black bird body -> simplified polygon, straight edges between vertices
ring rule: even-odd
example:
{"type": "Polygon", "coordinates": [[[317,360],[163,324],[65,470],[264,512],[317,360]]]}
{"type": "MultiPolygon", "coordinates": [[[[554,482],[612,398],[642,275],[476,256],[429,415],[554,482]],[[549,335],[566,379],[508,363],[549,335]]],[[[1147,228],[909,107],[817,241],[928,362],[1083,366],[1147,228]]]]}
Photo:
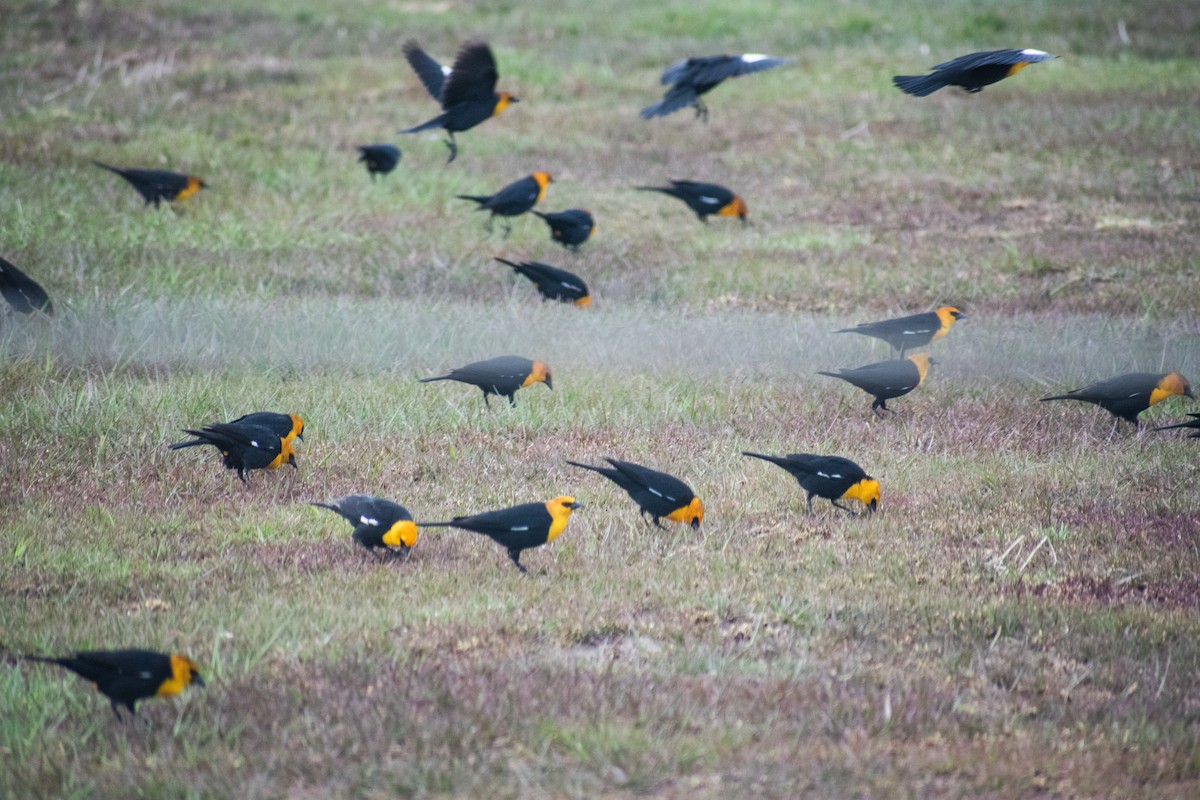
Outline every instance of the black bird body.
{"type": "Polygon", "coordinates": [[[980,92],[985,87],[1012,75],[1030,64],[1054,58],[1051,54],[1035,49],[1008,49],[967,54],[935,66],[931,74],[924,76],[894,76],[893,83],[905,93],[920,97],[928,96],[939,89],[949,85],[959,86],[971,93],[980,92]]]}
{"type": "Polygon", "coordinates": [[[906,350],[910,348],[922,347],[945,336],[956,321],[966,317],[957,308],[946,306],[930,312],[874,322],[862,323],[854,327],[837,330],[833,333],[851,332],[885,340],[903,358],[906,350]]]}
{"type": "Polygon", "coordinates": [[[591,465],[572,461],[566,463],[599,473],[627,492],[638,506],[643,517],[648,518],[659,528],[665,528],[660,521],[663,517],[692,526],[692,530],[698,530],[703,520],[704,512],[703,504],[690,487],[674,476],[633,463],[605,457],[611,468],[591,465]]]}
{"type": "Polygon", "coordinates": [[[1191,433],[1188,438],[1200,438],[1200,413],[1192,413],[1188,415],[1191,419],[1186,422],[1163,426],[1156,427],[1154,430],[1158,431],[1184,428],[1195,429],[1195,432],[1191,433]]]}
{"type": "Polygon", "coordinates": [[[515,404],[515,392],[519,389],[542,381],[552,390],[552,375],[548,366],[541,361],[510,355],[473,363],[452,370],[446,375],[420,379],[420,382],[451,380],[473,385],[483,390],[486,405],[491,394],[507,397],[511,406],[515,404]]]}
{"type": "Polygon", "coordinates": [[[748,210],[744,200],[729,189],[716,184],[683,180],[671,180],[668,187],[639,186],[638,190],[659,192],[682,200],[696,213],[701,222],[706,222],[709,215],[737,217],[746,223],[748,210]]]}
{"type": "Polygon", "coordinates": [[[838,373],[824,371],[816,373],[845,380],[876,398],[871,407],[873,411],[887,410],[886,400],[902,396],[912,391],[923,382],[930,364],[936,363],[925,354],[918,354],[904,359],[891,360],[870,364],[856,368],[841,368],[838,373]]]}
{"type": "Polygon", "coordinates": [[[212,445],[222,453],[224,466],[229,469],[235,469],[239,478],[248,483],[247,472],[257,469],[276,469],[285,462],[296,468],[294,452],[289,441],[271,429],[260,425],[233,422],[210,424],[199,430],[185,429],[185,433],[192,435],[195,439],[169,445],[169,449],[179,449],[200,445],[212,445]]]}
{"type": "Polygon", "coordinates": [[[394,145],[382,143],[380,144],[362,145],[357,148],[360,154],[358,161],[365,164],[372,179],[385,175],[393,171],[400,161],[402,157],[401,151],[394,145]]]}
{"type": "Polygon", "coordinates": [[[485,41],[469,41],[460,48],[453,65],[448,73],[415,43],[410,41],[403,46],[405,56],[430,94],[441,103],[443,112],[429,121],[403,131],[403,133],[413,133],[436,128],[446,129],[449,138],[445,141],[450,151],[449,163],[455,159],[458,150],[453,134],[468,130],[500,113],[520,99],[507,92],[495,92],[498,75],[494,55],[485,41]]]}
{"type": "Polygon", "coordinates": [[[98,161],[92,161],[95,165],[119,175],[132,185],[144,199],[146,204],[154,204],[157,208],[161,201],[183,201],[207,186],[204,181],[194,176],[162,170],[157,170],[115,167],[98,161]]]}
{"type": "Polygon", "coordinates": [[[1041,398],[1041,401],[1074,400],[1095,404],[1117,417],[1139,426],[1138,415],[1153,405],[1171,396],[1179,395],[1194,398],[1189,381],[1177,372],[1164,373],[1129,373],[1103,380],[1065,394],[1041,398]]]}
{"type": "Polygon", "coordinates": [[[535,211],[533,213],[544,220],[550,228],[552,240],[556,241],[568,249],[575,251],[591,237],[595,230],[595,221],[593,216],[588,210],[575,208],[560,212],[546,213],[535,211]]]}
{"type": "Polygon", "coordinates": [[[843,457],[796,453],[780,457],[744,451],[743,455],[767,461],[781,467],[794,477],[807,494],[807,506],[809,515],[813,513],[812,502],[814,496],[830,500],[833,505],[844,510],[851,510],[838,503],[839,499],[857,499],[865,504],[868,512],[874,512],[879,505],[880,493],[878,481],[872,478],[856,463],[843,457]]]}
{"type": "Polygon", "coordinates": [[[587,284],[578,276],[568,271],[539,262],[514,262],[495,256],[495,260],[510,267],[518,274],[533,282],[538,292],[547,300],[554,300],[583,307],[590,307],[591,301],[587,284]]]}
{"type": "Polygon", "coordinates": [[[0,256],[0,293],[17,313],[30,314],[36,310],[53,316],[53,305],[44,289],[20,269],[0,256]]]}
{"type": "Polygon", "coordinates": [[[726,79],[769,69],[787,63],[787,59],[770,57],[760,54],[743,54],[739,55],[719,55],[682,59],[669,66],[662,74],[660,81],[662,85],[670,86],[662,100],[642,110],[640,114],[645,119],[667,115],[688,106],[696,108],[696,116],[707,120],[707,108],[700,98],[726,79]]]}
{"type": "Polygon", "coordinates": [[[543,545],[561,535],[573,511],[583,505],[568,496],[559,496],[546,503],[527,503],[503,509],[466,516],[456,516],[449,522],[418,523],[420,527],[455,527],[487,536],[506,549],[509,557],[522,573],[526,571],[519,559],[522,551],[543,545]]]}
{"type": "Polygon", "coordinates": [[[406,508],[390,500],[366,495],[350,495],[325,503],[312,503],[313,506],[330,510],[345,518],[353,527],[352,540],[374,554],[377,547],[391,552],[407,552],[417,541],[418,529],[406,508]]]}
{"type": "Polygon", "coordinates": [[[139,649],[109,651],[83,651],[67,657],[44,657],[27,655],[21,656],[27,660],[59,665],[74,672],[95,685],[98,691],[109,699],[115,714],[120,717],[119,706],[126,706],[135,716],[137,702],[150,697],[177,695],[190,684],[205,686],[196,663],[184,656],[139,649]]]}
{"type": "Polygon", "coordinates": [[[455,195],[460,199],[470,200],[478,204],[477,210],[486,210],[492,213],[489,218],[489,230],[494,217],[516,217],[529,211],[544,197],[548,184],[554,180],[548,172],[536,172],[504,187],[493,195],[455,195]]]}

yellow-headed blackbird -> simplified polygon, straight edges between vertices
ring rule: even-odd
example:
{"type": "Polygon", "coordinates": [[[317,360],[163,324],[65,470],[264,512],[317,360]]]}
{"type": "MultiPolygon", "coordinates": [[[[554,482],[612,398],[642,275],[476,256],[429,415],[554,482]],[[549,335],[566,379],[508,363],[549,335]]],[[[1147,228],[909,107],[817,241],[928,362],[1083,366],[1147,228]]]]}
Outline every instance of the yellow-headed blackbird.
{"type": "MultiPolygon", "coordinates": [[[[554,181],[548,172],[536,172],[504,187],[495,194],[483,196],[457,195],[459,199],[471,200],[478,204],[477,210],[486,210],[491,212],[488,226],[490,231],[495,216],[510,217],[518,216],[530,210],[544,197],[548,184],[554,181]]],[[[506,222],[504,235],[506,238],[511,230],[511,224],[506,222]]]]}
{"type": "Polygon", "coordinates": [[[1193,418],[1186,422],[1171,425],[1156,427],[1154,430],[1158,431],[1183,428],[1198,429],[1187,438],[1200,438],[1200,413],[1192,413],[1187,416],[1193,418]]]}
{"type": "Polygon", "coordinates": [[[572,461],[566,463],[601,474],[625,490],[638,505],[642,516],[652,521],[655,526],[665,529],[659,520],[664,517],[673,521],[689,525],[694,531],[699,529],[704,517],[704,508],[701,501],[686,484],[669,474],[651,469],[634,463],[605,457],[612,468],[601,467],[572,461]]]}
{"type": "Polygon", "coordinates": [[[573,511],[584,506],[569,496],[559,496],[546,503],[527,503],[504,509],[467,516],[458,516],[448,522],[418,523],[421,527],[455,527],[485,535],[507,549],[509,557],[522,573],[527,572],[519,560],[522,550],[540,546],[557,538],[564,530],[573,511]]]}
{"type": "Polygon", "coordinates": [[[947,305],[930,312],[875,322],[862,323],[854,327],[837,330],[833,333],[852,332],[884,340],[893,348],[899,350],[899,354],[902,359],[905,351],[910,348],[921,347],[946,336],[955,322],[960,319],[964,319],[965,315],[956,308],[947,305]]]}
{"type": "Polygon", "coordinates": [[[312,503],[313,506],[328,509],[340,515],[354,526],[352,540],[373,553],[377,547],[388,551],[405,553],[416,544],[419,531],[411,515],[403,506],[386,499],[363,495],[351,495],[324,503],[312,503]]]}
{"type": "Polygon", "coordinates": [[[157,208],[161,201],[184,201],[208,185],[198,177],[162,170],[117,168],[98,161],[92,161],[95,165],[120,175],[136,189],[144,199],[146,204],[153,203],[157,208]]]}
{"type": "Polygon", "coordinates": [[[821,371],[816,374],[838,378],[847,381],[875,397],[871,408],[878,414],[882,410],[887,410],[886,400],[902,396],[912,391],[924,381],[930,365],[938,363],[926,354],[917,354],[904,359],[883,361],[851,369],[842,367],[837,373],[821,371]]]}
{"type": "Polygon", "coordinates": [[[547,213],[532,211],[535,215],[545,220],[550,229],[552,239],[568,249],[575,251],[592,236],[595,230],[595,221],[591,212],[585,209],[569,209],[561,212],[547,213]]]}
{"type": "Polygon", "coordinates": [[[672,113],[689,105],[695,108],[697,116],[707,121],[708,109],[699,97],[714,88],[725,79],[765,70],[787,63],[788,59],[771,57],[760,54],[744,54],[740,55],[720,55],[682,59],[669,66],[662,74],[660,83],[670,87],[661,101],[642,110],[641,117],[647,119],[672,113]]]}
{"type": "Polygon", "coordinates": [[[520,99],[509,93],[495,91],[498,74],[494,57],[487,43],[483,41],[471,41],[464,44],[459,51],[451,69],[448,73],[414,42],[410,41],[403,46],[403,53],[431,95],[441,103],[443,113],[424,123],[402,132],[413,133],[436,128],[444,128],[448,134],[447,145],[450,151],[449,163],[456,159],[457,149],[454,134],[470,129],[492,117],[498,115],[520,99]]]}
{"type": "Polygon", "coordinates": [[[357,147],[360,154],[358,161],[365,164],[370,175],[373,180],[381,175],[385,175],[393,171],[402,158],[401,152],[396,146],[389,144],[371,144],[357,147]]]}
{"type": "Polygon", "coordinates": [[[1138,415],[1151,406],[1171,396],[1180,395],[1190,398],[1194,397],[1189,381],[1177,371],[1164,374],[1154,373],[1130,373],[1103,380],[1065,394],[1041,398],[1042,401],[1069,399],[1096,404],[1117,417],[1139,426],[1138,415]]]}
{"type": "Polygon", "coordinates": [[[179,695],[190,684],[205,686],[197,664],[186,656],[139,649],[109,651],[87,651],[64,657],[47,657],[23,655],[22,658],[33,661],[56,664],[74,672],[95,685],[99,692],[108,697],[115,715],[120,718],[119,705],[124,705],[136,716],[136,702],[150,697],[179,695]]]}
{"type": "Polygon", "coordinates": [[[862,501],[870,513],[876,511],[880,500],[880,487],[878,481],[872,478],[855,462],[842,457],[797,453],[781,457],[744,451],[743,455],[768,461],[788,471],[807,493],[808,514],[813,514],[812,501],[814,496],[829,499],[833,505],[844,510],[851,510],[837,503],[837,499],[850,499],[862,501]]]}
{"type": "Polygon", "coordinates": [[[568,271],[538,262],[513,262],[496,256],[496,260],[511,267],[514,271],[533,282],[538,292],[547,300],[556,300],[582,307],[590,307],[591,301],[587,284],[578,276],[568,271]]]}
{"type": "Polygon", "coordinates": [[[37,283],[12,263],[0,256],[0,293],[17,313],[30,314],[36,310],[53,316],[53,306],[45,290],[37,283]]]}
{"type": "Polygon", "coordinates": [[[939,89],[949,85],[959,86],[972,93],[980,92],[985,87],[1012,75],[1028,65],[1057,57],[1043,51],[1034,49],[1009,49],[974,53],[958,57],[950,61],[934,66],[932,74],[925,76],[894,76],[893,83],[905,93],[920,97],[928,96],[939,89]]]}
{"type": "Polygon", "coordinates": [[[286,463],[296,468],[295,453],[289,440],[269,428],[259,425],[239,423],[215,423],[198,430],[185,429],[185,432],[198,438],[169,445],[169,449],[179,449],[200,445],[212,445],[222,453],[224,466],[229,469],[236,469],[239,479],[248,483],[247,472],[256,469],[275,469],[286,463]]]}
{"type": "Polygon", "coordinates": [[[232,425],[255,425],[267,428],[285,441],[289,443],[296,439],[303,441],[305,424],[303,420],[297,415],[274,412],[252,412],[231,421],[232,425]]]}
{"type": "Polygon", "coordinates": [[[670,180],[670,187],[661,187],[639,186],[638,190],[660,192],[681,200],[687,204],[698,216],[701,221],[706,223],[709,215],[728,217],[737,217],[746,223],[748,211],[745,201],[727,188],[715,184],[681,180],[670,180]]]}
{"type": "Polygon", "coordinates": [[[494,394],[507,397],[511,405],[515,406],[515,391],[541,381],[553,391],[551,369],[544,362],[516,356],[502,356],[485,361],[472,363],[452,370],[446,375],[420,379],[420,382],[451,380],[478,386],[484,393],[485,405],[489,405],[489,395],[494,394]]]}

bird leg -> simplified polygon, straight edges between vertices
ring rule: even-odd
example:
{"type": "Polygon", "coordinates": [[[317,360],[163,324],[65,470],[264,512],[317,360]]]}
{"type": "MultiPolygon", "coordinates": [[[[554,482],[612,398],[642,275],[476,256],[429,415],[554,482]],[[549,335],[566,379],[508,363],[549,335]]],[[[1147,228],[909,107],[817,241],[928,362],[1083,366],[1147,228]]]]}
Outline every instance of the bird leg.
{"type": "Polygon", "coordinates": [[[708,120],[708,109],[704,102],[698,97],[697,97],[693,104],[696,110],[695,115],[696,117],[701,119],[706,124],[708,120]]]}
{"type": "Polygon", "coordinates": [[[814,514],[812,503],[814,495],[810,492],[807,497],[807,511],[809,516],[813,516],[814,514]]]}
{"type": "Polygon", "coordinates": [[[505,225],[503,234],[501,239],[506,239],[510,236],[512,226],[510,222],[506,222],[505,225]]]}
{"type": "Polygon", "coordinates": [[[831,499],[831,504],[835,507],[848,512],[852,515],[856,516],[858,514],[851,509],[836,502],[836,500],[831,499]]]}
{"type": "Polygon", "coordinates": [[[509,557],[517,567],[521,573],[526,573],[527,571],[525,567],[519,561],[521,551],[511,547],[507,552],[509,557]]]}
{"type": "Polygon", "coordinates": [[[454,161],[457,155],[458,150],[453,131],[448,131],[448,137],[445,141],[445,143],[449,149],[450,154],[446,164],[448,164],[454,161]]]}

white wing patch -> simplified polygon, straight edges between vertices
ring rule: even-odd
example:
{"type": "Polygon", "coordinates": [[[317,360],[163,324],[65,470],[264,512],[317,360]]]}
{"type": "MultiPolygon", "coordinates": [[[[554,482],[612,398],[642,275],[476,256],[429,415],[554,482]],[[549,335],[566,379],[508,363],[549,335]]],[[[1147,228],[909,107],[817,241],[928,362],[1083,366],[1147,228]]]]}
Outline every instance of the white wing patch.
{"type": "Polygon", "coordinates": [[[1031,48],[1021,50],[1021,55],[1034,56],[1048,56],[1049,54],[1045,51],[1040,50],[1031,48]]]}
{"type": "Polygon", "coordinates": [[[378,526],[380,522],[376,519],[368,517],[364,515],[359,517],[362,524],[373,526],[378,526]]]}
{"type": "Polygon", "coordinates": [[[154,678],[153,674],[147,671],[142,671],[138,673],[138,678],[148,680],[154,678]]]}
{"type": "Polygon", "coordinates": [[[647,490],[652,494],[659,497],[663,497],[663,494],[654,488],[647,486],[647,490]]]}
{"type": "Polygon", "coordinates": [[[510,531],[515,532],[523,532],[529,530],[529,526],[519,526],[517,527],[510,528],[510,531]]]}
{"type": "Polygon", "coordinates": [[[716,205],[719,203],[719,199],[707,196],[700,196],[699,198],[700,202],[710,205],[716,205]]]}
{"type": "Polygon", "coordinates": [[[766,54],[749,53],[741,56],[741,60],[745,63],[753,63],[770,58],[766,54]]]}

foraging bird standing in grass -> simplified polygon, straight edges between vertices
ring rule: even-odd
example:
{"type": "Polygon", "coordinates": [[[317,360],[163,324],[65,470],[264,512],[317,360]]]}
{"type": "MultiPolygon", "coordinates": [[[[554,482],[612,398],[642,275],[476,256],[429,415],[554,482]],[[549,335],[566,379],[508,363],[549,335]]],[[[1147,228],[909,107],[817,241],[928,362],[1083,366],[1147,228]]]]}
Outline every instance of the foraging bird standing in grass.
{"type": "Polygon", "coordinates": [[[1186,428],[1191,429],[1197,429],[1186,438],[1200,438],[1200,413],[1192,413],[1187,416],[1193,418],[1188,421],[1181,423],[1157,427],[1153,429],[1157,431],[1186,428]]]}
{"type": "Polygon", "coordinates": [[[688,525],[694,530],[699,530],[704,517],[704,507],[701,501],[687,485],[674,476],[633,463],[605,457],[612,467],[606,468],[567,460],[568,464],[599,473],[625,490],[638,505],[642,516],[652,521],[654,525],[665,530],[659,519],[664,518],[688,525]]]}
{"type": "Polygon", "coordinates": [[[534,210],[534,214],[546,221],[550,229],[552,239],[570,250],[575,251],[593,235],[595,230],[595,221],[591,212],[585,209],[569,209],[561,212],[545,213],[534,210]]]}
{"type": "Polygon", "coordinates": [[[1055,56],[1040,50],[1028,48],[1024,49],[1010,49],[972,53],[932,67],[932,74],[921,76],[894,76],[893,83],[907,94],[924,97],[948,85],[961,87],[971,93],[980,92],[985,87],[1013,75],[1030,64],[1056,58],[1055,56]]]}
{"type": "Polygon", "coordinates": [[[139,649],[109,651],[86,651],[63,657],[48,657],[21,655],[22,659],[59,665],[76,673],[96,686],[97,690],[108,698],[116,717],[121,718],[119,706],[124,705],[136,716],[136,704],[143,699],[178,695],[189,685],[205,686],[204,681],[196,663],[186,656],[139,649]]]}
{"type": "MultiPolygon", "coordinates": [[[[486,210],[491,212],[488,225],[490,231],[495,216],[510,217],[518,216],[530,210],[543,199],[548,185],[554,180],[548,172],[535,172],[506,186],[493,195],[456,195],[457,198],[474,201],[478,204],[477,211],[486,210]]],[[[511,230],[511,224],[506,222],[504,235],[506,239],[511,230]]]]}
{"type": "Polygon", "coordinates": [[[690,105],[695,108],[696,116],[707,122],[708,109],[699,96],[713,89],[725,79],[770,69],[787,63],[788,59],[772,57],[760,54],[743,54],[739,55],[720,55],[682,59],[669,66],[662,74],[659,82],[670,87],[661,101],[641,110],[640,115],[644,119],[667,115],[690,105]]]}
{"type": "Polygon", "coordinates": [[[880,501],[880,486],[878,481],[870,476],[856,463],[843,457],[796,453],[781,457],[743,451],[743,455],[764,460],[781,467],[793,476],[807,493],[807,506],[809,515],[813,514],[812,503],[814,496],[829,499],[835,507],[854,513],[851,509],[838,503],[838,499],[849,499],[861,501],[866,506],[867,514],[876,511],[880,501]]]}
{"type": "Polygon", "coordinates": [[[17,313],[30,314],[36,310],[50,316],[54,313],[53,305],[44,289],[35,281],[9,261],[0,256],[0,293],[17,313]]]}
{"type": "Polygon", "coordinates": [[[290,440],[267,427],[242,423],[215,423],[198,430],[185,429],[185,433],[192,435],[195,439],[168,445],[172,450],[201,445],[212,445],[222,453],[224,466],[228,469],[235,469],[239,478],[248,484],[247,472],[256,469],[277,469],[285,462],[296,468],[295,454],[290,440]]]}
{"type": "Polygon", "coordinates": [[[960,319],[965,319],[965,315],[956,308],[947,305],[930,312],[874,322],[862,323],[854,327],[837,330],[833,333],[852,332],[884,340],[893,348],[898,350],[902,359],[907,349],[921,347],[946,336],[955,322],[960,319]]]}
{"type": "Polygon", "coordinates": [[[403,506],[386,499],[364,495],[350,495],[325,503],[313,502],[312,506],[328,509],[340,515],[354,526],[352,540],[374,554],[377,547],[393,553],[407,553],[416,543],[419,531],[411,515],[403,506]]]}
{"type": "Polygon", "coordinates": [[[714,215],[724,217],[737,217],[746,225],[748,211],[745,201],[730,190],[717,184],[680,180],[671,180],[669,187],[638,186],[638,190],[660,192],[681,200],[687,204],[697,215],[701,222],[707,223],[707,216],[714,215]]]}
{"type": "Polygon", "coordinates": [[[533,282],[538,292],[547,300],[555,300],[585,308],[591,306],[591,300],[586,283],[578,276],[568,271],[538,262],[513,262],[500,257],[494,257],[496,261],[508,265],[517,273],[533,282]]]}
{"type": "Polygon", "coordinates": [[[509,92],[495,92],[498,74],[494,57],[486,41],[470,41],[461,46],[451,69],[447,72],[414,42],[410,41],[402,46],[405,56],[430,94],[441,103],[443,113],[426,122],[401,132],[414,133],[430,129],[444,128],[449,136],[446,142],[450,152],[447,164],[455,160],[458,150],[454,134],[465,131],[501,113],[512,104],[520,100],[509,92]]]}
{"type": "Polygon", "coordinates": [[[485,535],[507,549],[508,556],[523,574],[526,570],[519,560],[523,550],[543,545],[557,538],[564,530],[573,511],[584,506],[569,496],[559,496],[546,503],[528,503],[504,509],[467,516],[458,516],[447,522],[417,523],[421,527],[455,527],[485,535]]]}
{"type": "Polygon", "coordinates": [[[1181,395],[1190,398],[1194,397],[1189,381],[1178,372],[1162,373],[1129,373],[1103,380],[1065,394],[1041,398],[1041,401],[1066,400],[1076,400],[1098,405],[1117,417],[1140,427],[1138,415],[1153,405],[1172,396],[1181,395]]]}
{"type": "Polygon", "coordinates": [[[297,415],[288,413],[270,412],[252,412],[231,421],[232,425],[255,425],[267,428],[284,440],[289,443],[297,439],[303,441],[305,424],[303,420],[297,415]]]}
{"type": "Polygon", "coordinates": [[[360,154],[358,161],[365,164],[369,174],[373,180],[378,177],[389,173],[394,170],[402,157],[401,151],[395,146],[390,144],[359,145],[358,150],[360,154]]]}
{"type": "Polygon", "coordinates": [[[822,371],[816,374],[842,379],[860,388],[875,398],[871,408],[878,415],[882,409],[887,411],[886,400],[902,396],[912,391],[925,380],[929,365],[938,363],[923,352],[904,359],[883,361],[856,368],[841,368],[837,373],[822,371]]]}
{"type": "Polygon", "coordinates": [[[119,175],[131,184],[143,197],[147,205],[151,203],[158,207],[161,201],[173,202],[186,200],[208,185],[202,180],[195,176],[162,170],[122,168],[111,166],[98,161],[92,161],[95,165],[119,175]]]}
{"type": "Polygon", "coordinates": [[[553,391],[551,369],[542,361],[509,355],[472,363],[452,370],[445,375],[421,379],[422,383],[436,381],[451,380],[470,384],[482,389],[485,400],[485,405],[489,405],[489,395],[494,394],[507,397],[511,406],[515,406],[515,392],[519,389],[541,382],[553,391]]]}

